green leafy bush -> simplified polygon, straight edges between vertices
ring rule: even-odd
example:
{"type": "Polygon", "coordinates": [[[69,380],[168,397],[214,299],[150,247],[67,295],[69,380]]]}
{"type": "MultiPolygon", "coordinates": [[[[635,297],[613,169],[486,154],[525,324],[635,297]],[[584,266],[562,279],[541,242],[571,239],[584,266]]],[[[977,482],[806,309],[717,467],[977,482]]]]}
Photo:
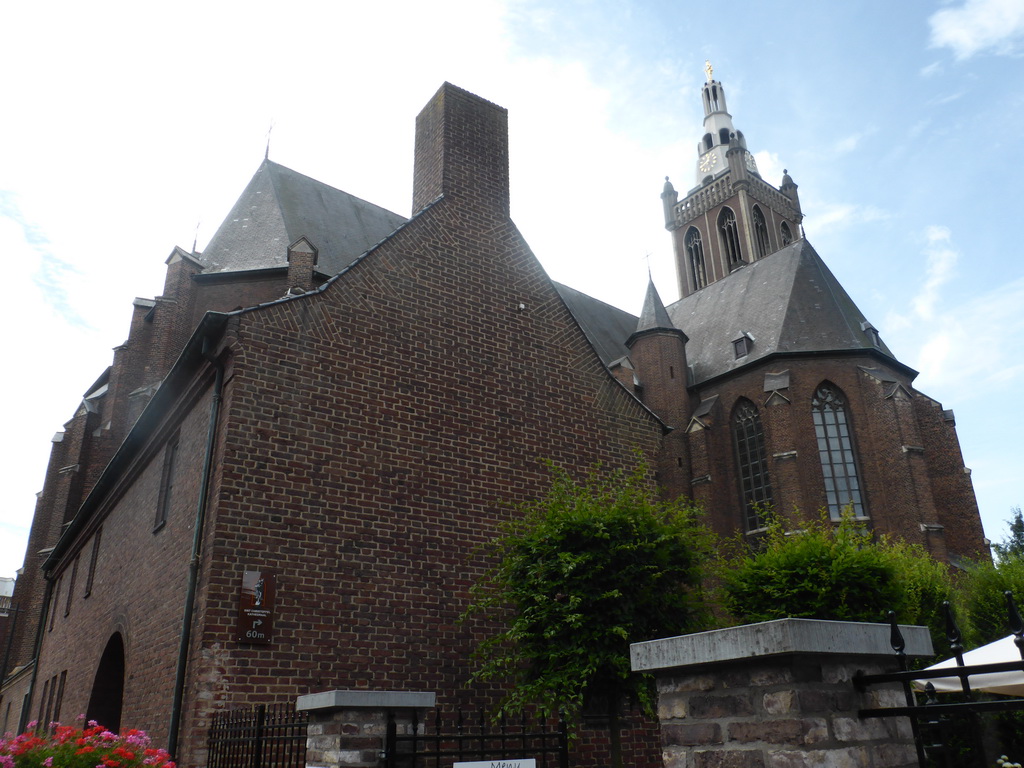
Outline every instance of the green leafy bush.
{"type": "Polygon", "coordinates": [[[507,628],[480,644],[477,655],[481,663],[475,679],[512,680],[513,686],[501,708],[511,713],[536,704],[553,713],[563,709],[572,715],[582,709],[585,695],[616,700],[631,692],[649,712],[653,701],[650,683],[630,672],[628,648],[630,643],[702,629],[707,617],[700,590],[702,560],[709,548],[698,510],[687,504],[656,501],[647,468],[643,463],[631,472],[595,470],[580,484],[564,470],[549,463],[553,483],[544,497],[521,507],[521,518],[508,525],[494,547],[496,565],[476,587],[470,611],[508,616],[507,628]]]}
{"type": "Polygon", "coordinates": [[[776,519],[771,519],[757,550],[752,552],[743,542],[736,542],[720,563],[718,571],[722,587],[722,601],[726,609],[740,622],[757,622],[789,617],[875,622],[884,622],[892,609],[902,623],[927,623],[936,633],[941,626],[941,603],[950,598],[952,587],[947,570],[920,548],[883,536],[877,538],[847,515],[837,523],[823,515],[819,520],[806,522],[798,530],[788,530],[776,519]]]}
{"type": "Polygon", "coordinates": [[[959,589],[958,612],[968,647],[983,645],[1010,634],[1005,594],[1009,590],[1014,596],[1019,608],[1024,597],[1024,557],[1014,556],[1002,559],[997,562],[981,561],[970,564],[958,584],[959,589]]]}

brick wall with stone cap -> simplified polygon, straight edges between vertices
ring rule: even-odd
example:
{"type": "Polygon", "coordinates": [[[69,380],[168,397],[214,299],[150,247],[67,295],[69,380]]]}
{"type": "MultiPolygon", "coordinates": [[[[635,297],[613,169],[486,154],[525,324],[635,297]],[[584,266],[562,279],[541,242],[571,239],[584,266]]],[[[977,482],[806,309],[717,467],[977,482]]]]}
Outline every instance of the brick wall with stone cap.
{"type": "MultiPolygon", "coordinates": [[[[787,619],[636,644],[631,647],[632,669],[655,674],[665,768],[806,768],[825,766],[837,768],[910,768],[918,763],[909,721],[903,718],[863,720],[857,717],[857,709],[903,705],[903,695],[899,686],[880,686],[859,694],[851,683],[858,670],[871,674],[896,670],[898,661],[888,645],[888,625],[794,619],[787,619]]],[[[931,656],[931,640],[924,627],[903,627],[908,656],[931,656]]]]}

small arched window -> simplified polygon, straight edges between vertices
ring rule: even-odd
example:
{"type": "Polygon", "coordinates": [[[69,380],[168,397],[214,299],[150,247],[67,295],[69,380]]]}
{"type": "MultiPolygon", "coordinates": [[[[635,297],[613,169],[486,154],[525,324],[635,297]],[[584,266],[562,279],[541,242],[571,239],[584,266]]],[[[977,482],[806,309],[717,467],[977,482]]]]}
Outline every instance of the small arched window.
{"type": "Polygon", "coordinates": [[[792,234],[790,228],[786,222],[782,222],[780,229],[781,235],[782,245],[785,246],[789,244],[793,241],[792,234]]]}
{"type": "Polygon", "coordinates": [[[742,263],[742,259],[738,229],[735,214],[730,208],[724,207],[718,217],[718,226],[722,249],[726,257],[726,261],[730,270],[742,263]]]}
{"type": "Polygon", "coordinates": [[[703,139],[703,143],[705,150],[710,150],[713,146],[713,139],[712,134],[709,133],[704,135],[703,139]]]}
{"type": "Polygon", "coordinates": [[[764,215],[759,207],[755,205],[752,211],[752,216],[754,232],[754,239],[757,252],[757,258],[762,258],[768,254],[770,250],[769,237],[768,231],[764,215]]]}
{"type": "Polygon", "coordinates": [[[818,387],[812,400],[812,413],[820,460],[824,478],[825,494],[830,516],[833,520],[838,520],[846,509],[850,509],[855,516],[862,517],[866,514],[860,486],[851,432],[845,407],[845,399],[840,390],[826,381],[818,387]]]}
{"type": "Polygon", "coordinates": [[[691,227],[685,237],[685,247],[694,291],[706,286],[707,282],[704,253],[700,232],[695,227],[691,227]]]}
{"type": "Polygon", "coordinates": [[[741,498],[744,510],[744,523],[746,531],[754,531],[765,527],[765,515],[773,503],[772,492],[768,471],[764,434],[756,406],[748,399],[741,399],[735,407],[731,421],[731,427],[739,478],[741,498]]]}
{"type": "Polygon", "coordinates": [[[728,145],[730,138],[730,132],[728,128],[722,128],[719,132],[720,143],[724,145],[728,145]]]}

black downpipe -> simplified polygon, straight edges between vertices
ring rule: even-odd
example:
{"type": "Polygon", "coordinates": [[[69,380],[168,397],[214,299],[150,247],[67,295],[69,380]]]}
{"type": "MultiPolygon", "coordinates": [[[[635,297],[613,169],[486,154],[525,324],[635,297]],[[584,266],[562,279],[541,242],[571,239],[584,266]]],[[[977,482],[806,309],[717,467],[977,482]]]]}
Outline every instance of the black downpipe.
{"type": "Polygon", "coordinates": [[[167,751],[176,762],[184,694],[185,681],[198,577],[203,535],[213,463],[213,453],[222,396],[224,370],[222,363],[212,360],[216,371],[199,497],[197,506],[185,604],[180,637],[169,731],[167,751]]]}

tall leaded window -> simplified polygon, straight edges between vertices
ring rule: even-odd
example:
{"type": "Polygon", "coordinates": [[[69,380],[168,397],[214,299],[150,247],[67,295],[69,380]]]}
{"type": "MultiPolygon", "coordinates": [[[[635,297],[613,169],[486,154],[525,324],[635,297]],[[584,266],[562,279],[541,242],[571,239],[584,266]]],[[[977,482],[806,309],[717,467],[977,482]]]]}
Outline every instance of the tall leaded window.
{"type": "Polygon", "coordinates": [[[792,234],[790,228],[786,222],[782,222],[780,228],[782,244],[784,246],[789,244],[793,241],[792,234]]]}
{"type": "Polygon", "coordinates": [[[685,248],[693,284],[695,290],[705,287],[707,282],[704,253],[699,230],[691,227],[685,237],[685,248]]]}
{"type": "Polygon", "coordinates": [[[760,208],[755,205],[752,210],[752,215],[755,246],[757,250],[757,258],[762,258],[768,254],[770,250],[768,230],[765,218],[760,208]]]}
{"type": "Polygon", "coordinates": [[[719,215],[718,220],[718,227],[722,245],[722,249],[726,257],[726,262],[730,269],[738,265],[742,261],[738,228],[734,212],[730,208],[724,207],[719,215]]]}
{"type": "Polygon", "coordinates": [[[765,526],[764,515],[773,502],[766,455],[764,434],[757,409],[751,401],[744,399],[739,401],[733,413],[731,426],[739,476],[741,496],[744,508],[744,523],[747,531],[757,530],[765,526]]]}
{"type": "Polygon", "coordinates": [[[866,515],[860,486],[851,434],[847,417],[844,397],[838,389],[829,383],[823,383],[816,391],[812,401],[812,411],[820,460],[823,472],[827,503],[831,519],[838,519],[848,507],[855,516],[861,517],[866,515]]]}

